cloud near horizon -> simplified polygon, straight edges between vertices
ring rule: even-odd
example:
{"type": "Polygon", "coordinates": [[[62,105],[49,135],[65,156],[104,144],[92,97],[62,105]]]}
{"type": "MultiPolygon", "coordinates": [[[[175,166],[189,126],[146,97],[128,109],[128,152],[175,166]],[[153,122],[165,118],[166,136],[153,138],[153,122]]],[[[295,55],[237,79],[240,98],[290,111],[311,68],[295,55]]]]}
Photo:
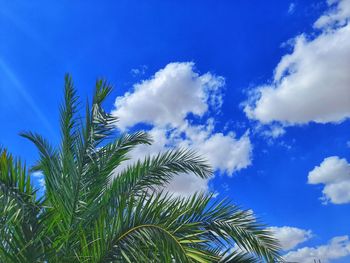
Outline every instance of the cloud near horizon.
{"type": "MultiPolygon", "coordinates": [[[[111,112],[120,119],[116,126],[122,131],[126,131],[138,124],[151,125],[149,132],[154,140],[154,144],[150,146],[140,146],[130,153],[133,160],[142,158],[148,154],[152,155],[169,148],[184,147],[193,149],[205,157],[216,171],[231,176],[233,173],[249,166],[252,160],[252,146],[248,131],[238,138],[233,130],[226,133],[215,131],[215,115],[219,112],[223,101],[222,92],[225,82],[224,78],[211,73],[199,74],[195,69],[193,62],[174,62],[167,65],[156,73],[150,78],[134,85],[133,90],[115,99],[115,109],[111,112]],[[189,115],[194,116],[196,123],[191,119],[189,115]]],[[[190,174],[176,176],[167,188],[172,193],[184,195],[188,195],[198,191],[209,191],[208,180],[199,178],[190,174]]]]}
{"type": "Polygon", "coordinates": [[[285,260],[291,262],[314,263],[314,260],[321,260],[322,263],[328,263],[340,258],[345,257],[350,255],[350,242],[349,238],[346,234],[345,236],[338,236],[331,239],[328,244],[322,245],[315,247],[304,247],[297,250],[287,253],[284,257],[285,260]]]}
{"type": "Polygon", "coordinates": [[[310,239],[313,235],[311,230],[306,230],[294,227],[286,226],[282,226],[284,227],[269,227],[268,229],[273,232],[275,237],[279,240],[281,247],[285,251],[293,249],[300,244],[310,239]]]}

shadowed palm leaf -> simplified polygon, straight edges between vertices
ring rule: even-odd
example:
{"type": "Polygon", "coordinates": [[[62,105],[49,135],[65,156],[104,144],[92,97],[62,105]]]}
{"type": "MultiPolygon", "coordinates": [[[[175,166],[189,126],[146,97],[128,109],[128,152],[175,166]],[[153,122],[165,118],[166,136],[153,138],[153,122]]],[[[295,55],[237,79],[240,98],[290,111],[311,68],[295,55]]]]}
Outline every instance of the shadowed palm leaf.
{"type": "Polygon", "coordinates": [[[65,98],[61,109],[61,144],[56,148],[40,135],[28,131],[21,135],[36,144],[40,156],[38,161],[31,171],[41,171],[45,180],[45,191],[43,196],[38,198],[26,168],[4,150],[0,151],[0,262],[259,262],[263,261],[272,262],[279,258],[278,252],[279,246],[268,230],[254,218],[250,212],[241,209],[225,201],[215,201],[208,194],[196,194],[188,198],[174,197],[160,191],[177,174],[192,173],[202,178],[209,178],[213,172],[204,160],[195,153],[186,149],[171,150],[139,161],[121,170],[116,169],[126,161],[131,150],[141,144],[152,144],[151,138],[144,132],[114,136],[116,118],[103,109],[102,104],[111,91],[111,87],[107,82],[97,81],[92,104],[87,103],[84,118],[78,116],[78,99],[70,76],[65,77],[65,98]]]}

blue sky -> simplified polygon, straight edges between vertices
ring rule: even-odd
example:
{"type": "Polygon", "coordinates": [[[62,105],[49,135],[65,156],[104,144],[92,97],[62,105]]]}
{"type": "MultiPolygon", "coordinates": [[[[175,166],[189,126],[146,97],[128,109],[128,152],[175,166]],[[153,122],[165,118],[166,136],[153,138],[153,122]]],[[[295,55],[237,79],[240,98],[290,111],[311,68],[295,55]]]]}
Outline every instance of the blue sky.
{"type": "Polygon", "coordinates": [[[176,194],[189,194],[196,190],[214,191],[219,199],[228,196],[236,203],[251,209],[273,228],[285,244],[285,253],[289,253],[288,259],[312,262],[312,253],[327,262],[348,262],[350,258],[349,224],[350,206],[349,132],[350,128],[350,73],[350,25],[346,24],[350,17],[350,0],[314,1],[158,1],[58,1],[1,1],[0,15],[0,144],[32,164],[38,156],[34,147],[17,134],[24,130],[38,131],[57,144],[59,140],[58,107],[62,97],[64,73],[71,73],[82,100],[91,94],[96,78],[104,77],[116,87],[105,106],[121,118],[117,130],[126,131],[142,128],[150,130],[156,141],[155,146],[134,152],[134,158],[141,157],[142,152],[153,153],[169,147],[184,146],[194,148],[206,156],[217,171],[211,181],[199,181],[186,175],[168,188],[176,194]]]}

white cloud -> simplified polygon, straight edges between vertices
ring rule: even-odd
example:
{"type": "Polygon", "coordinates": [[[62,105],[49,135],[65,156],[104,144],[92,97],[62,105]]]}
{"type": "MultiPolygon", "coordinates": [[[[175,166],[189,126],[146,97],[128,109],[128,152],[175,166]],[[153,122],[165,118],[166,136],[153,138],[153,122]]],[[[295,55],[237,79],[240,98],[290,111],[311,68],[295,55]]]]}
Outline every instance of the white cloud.
{"type": "Polygon", "coordinates": [[[298,245],[308,240],[312,237],[312,233],[311,230],[307,230],[301,229],[294,227],[284,226],[282,227],[269,227],[268,229],[272,231],[274,235],[279,241],[283,250],[289,250],[294,248],[298,245]]]}
{"type": "Polygon", "coordinates": [[[165,68],[160,70],[150,79],[134,85],[134,90],[115,100],[115,109],[112,113],[121,119],[117,124],[121,131],[138,123],[147,123],[159,126],[164,126],[169,125],[176,127],[184,124],[184,120],[189,113],[199,116],[202,116],[208,109],[208,103],[212,106],[219,107],[222,101],[221,95],[220,91],[224,84],[224,78],[212,75],[211,73],[200,75],[194,71],[194,63],[170,63],[165,68]]]}
{"type": "MultiPolygon", "coordinates": [[[[171,148],[182,147],[194,149],[210,163],[214,169],[230,176],[237,171],[247,167],[251,164],[252,146],[247,133],[240,138],[236,138],[233,132],[226,135],[219,133],[213,133],[210,124],[201,126],[188,126],[182,131],[179,129],[168,129],[156,127],[148,131],[154,140],[154,144],[150,145],[143,145],[133,150],[130,155],[131,161],[123,164],[118,171],[122,170],[127,164],[148,155],[154,155],[167,149],[171,148]]],[[[210,179],[202,179],[194,175],[190,174],[185,175],[181,174],[174,179],[166,189],[175,194],[188,195],[198,191],[209,191],[208,183],[210,179]]]]}
{"type": "Polygon", "coordinates": [[[350,75],[348,71],[350,67],[350,24],[346,23],[350,16],[350,0],[327,1],[332,6],[331,11],[320,17],[314,25],[321,32],[315,37],[302,34],[295,38],[293,52],[282,57],[274,72],[274,78],[272,82],[255,88],[248,100],[244,109],[247,116],[264,124],[268,124],[275,121],[280,122],[284,125],[306,124],[310,122],[323,123],[336,123],[341,122],[350,117],[350,75]]]}
{"type": "Polygon", "coordinates": [[[288,8],[288,14],[293,14],[295,12],[296,4],[292,2],[292,4],[291,2],[288,8]]]}
{"type": "Polygon", "coordinates": [[[270,127],[270,130],[266,131],[265,132],[266,136],[274,138],[277,138],[285,134],[285,129],[283,127],[276,125],[274,125],[270,127]]]}
{"type": "MultiPolygon", "coordinates": [[[[142,159],[148,155],[153,156],[168,149],[173,148],[177,146],[177,139],[174,139],[174,135],[169,133],[168,129],[158,128],[156,127],[148,131],[150,135],[153,138],[154,142],[152,145],[142,145],[136,148],[130,152],[130,161],[124,162],[115,172],[117,173],[123,170],[127,165],[135,162],[135,160],[142,159]]],[[[210,190],[208,185],[209,179],[203,179],[199,177],[192,174],[180,174],[174,177],[174,178],[166,188],[168,192],[169,192],[175,195],[188,196],[196,192],[206,192],[210,190]]],[[[173,133],[177,131],[173,129],[173,133]]]]}
{"type": "Polygon", "coordinates": [[[149,68],[145,65],[141,65],[140,67],[131,69],[130,72],[132,75],[133,76],[135,77],[144,75],[147,72],[145,71],[149,68]]]}
{"type": "Polygon", "coordinates": [[[314,263],[314,260],[321,260],[322,263],[327,263],[333,260],[341,258],[350,255],[350,241],[348,236],[338,236],[331,239],[329,243],[325,245],[323,245],[316,247],[307,247],[301,248],[295,251],[291,251],[284,256],[285,260],[291,262],[310,263],[314,263]]]}
{"type": "Polygon", "coordinates": [[[322,200],[326,203],[330,201],[335,204],[339,204],[350,203],[350,165],[346,159],[342,159],[336,156],[332,156],[324,159],[322,163],[309,172],[308,177],[308,184],[324,184],[323,195],[322,200]]]}
{"type": "Polygon", "coordinates": [[[38,172],[34,172],[30,175],[32,176],[36,179],[38,183],[42,190],[45,189],[45,179],[43,173],[40,171],[36,171],[38,172]]]}
{"type": "Polygon", "coordinates": [[[348,0],[328,0],[328,5],[333,7],[327,13],[322,16],[315,22],[314,26],[317,28],[323,28],[337,26],[341,26],[346,24],[348,19],[350,16],[350,1],[348,0]]]}
{"type": "MultiPolygon", "coordinates": [[[[151,125],[150,134],[154,140],[154,144],[150,146],[140,146],[131,152],[132,160],[141,159],[148,154],[153,155],[168,148],[179,147],[184,147],[196,150],[212,165],[215,170],[231,175],[235,172],[250,165],[252,157],[252,145],[247,132],[239,138],[232,130],[226,133],[215,132],[215,120],[209,116],[219,112],[222,101],[222,90],[225,78],[208,73],[201,75],[195,71],[193,63],[170,63],[165,68],[160,70],[150,79],[134,85],[134,90],[116,99],[113,114],[119,118],[118,129],[125,130],[140,123],[151,125]],[[199,116],[194,125],[188,117],[189,113],[199,116]]],[[[187,195],[197,191],[209,191],[208,179],[202,179],[190,174],[177,176],[166,189],[176,194],[187,195]]]]}
{"type": "Polygon", "coordinates": [[[249,138],[247,134],[246,134],[239,139],[236,139],[234,133],[230,133],[226,135],[219,133],[215,133],[209,137],[201,143],[195,145],[195,148],[198,148],[199,152],[203,154],[207,157],[212,166],[216,169],[231,175],[236,171],[245,168],[251,164],[251,158],[252,146],[249,138]]]}
{"type": "Polygon", "coordinates": [[[264,125],[257,123],[254,128],[253,131],[258,134],[270,140],[271,143],[274,141],[272,140],[283,136],[285,133],[286,132],[284,127],[283,126],[276,123],[269,125],[264,125]]]}
{"type": "Polygon", "coordinates": [[[189,147],[196,150],[206,158],[215,170],[231,175],[236,171],[240,170],[247,167],[251,164],[252,154],[252,145],[247,131],[242,137],[236,138],[235,132],[230,132],[226,134],[213,132],[214,126],[210,118],[206,125],[201,125],[197,126],[193,125],[188,125],[183,128],[183,133],[178,135],[179,137],[173,137],[173,140],[177,141],[179,147],[189,147]],[[181,139],[179,135],[183,135],[185,137],[181,139]]]}
{"type": "Polygon", "coordinates": [[[209,180],[207,179],[203,179],[191,174],[180,174],[175,177],[166,188],[167,191],[175,195],[176,196],[180,195],[181,196],[189,196],[194,193],[197,192],[208,192],[209,188],[208,184],[209,180]]]}

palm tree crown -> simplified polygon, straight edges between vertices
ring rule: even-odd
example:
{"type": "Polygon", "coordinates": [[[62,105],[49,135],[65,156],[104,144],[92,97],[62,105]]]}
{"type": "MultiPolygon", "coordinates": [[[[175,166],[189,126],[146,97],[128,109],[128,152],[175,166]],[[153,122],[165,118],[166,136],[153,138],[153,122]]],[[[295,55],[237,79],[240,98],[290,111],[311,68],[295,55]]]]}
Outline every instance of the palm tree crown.
{"type": "Polygon", "coordinates": [[[181,149],[171,150],[140,160],[117,173],[117,168],[128,159],[128,153],[136,146],[142,144],[151,144],[151,139],[145,131],[122,135],[118,137],[114,135],[116,118],[103,109],[102,104],[111,91],[111,87],[106,81],[98,80],[91,105],[87,102],[84,119],[78,116],[79,101],[70,76],[65,76],[64,102],[60,109],[61,143],[56,148],[38,134],[27,132],[20,134],[34,143],[40,154],[39,159],[29,172],[19,159],[13,158],[5,149],[0,150],[0,262],[263,262],[275,262],[278,257],[279,245],[272,235],[249,211],[243,210],[233,205],[228,201],[215,201],[210,194],[195,194],[190,197],[175,197],[160,190],[176,175],[182,173],[193,173],[202,178],[209,178],[213,171],[202,158],[192,151],[181,149]],[[44,176],[46,190],[40,197],[31,182],[32,171],[40,171],[44,176]]]}

